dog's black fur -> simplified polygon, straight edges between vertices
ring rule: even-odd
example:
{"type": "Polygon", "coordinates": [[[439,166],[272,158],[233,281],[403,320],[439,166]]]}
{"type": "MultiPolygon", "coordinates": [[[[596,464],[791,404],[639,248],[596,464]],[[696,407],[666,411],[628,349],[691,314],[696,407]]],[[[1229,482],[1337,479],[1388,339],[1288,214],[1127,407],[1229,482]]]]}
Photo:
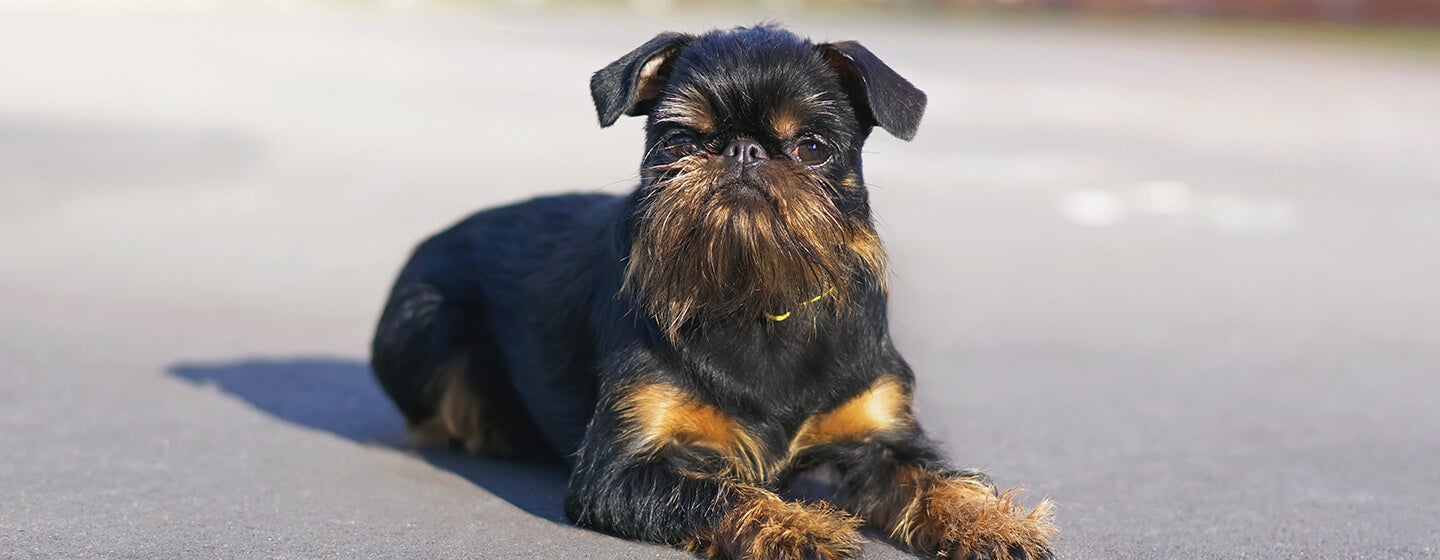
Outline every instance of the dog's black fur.
{"type": "Polygon", "coordinates": [[[648,116],[641,185],[630,196],[560,195],[482,212],[422,243],[399,276],[373,342],[373,369],[417,433],[492,455],[564,458],[573,467],[566,512],[577,524],[629,538],[680,546],[721,558],[849,558],[858,555],[860,518],[918,551],[960,558],[1049,558],[1047,504],[1028,512],[996,493],[981,474],[947,468],[910,413],[912,373],[888,335],[883,254],[873,230],[860,161],[862,143],[875,125],[907,140],[915,135],[926,96],[856,42],[815,44],[777,28],[761,26],[696,35],[663,33],[595,74],[590,85],[602,127],[626,114],[648,116]],[[828,472],[833,486],[824,504],[785,501],[777,496],[803,472],[828,472]]]}

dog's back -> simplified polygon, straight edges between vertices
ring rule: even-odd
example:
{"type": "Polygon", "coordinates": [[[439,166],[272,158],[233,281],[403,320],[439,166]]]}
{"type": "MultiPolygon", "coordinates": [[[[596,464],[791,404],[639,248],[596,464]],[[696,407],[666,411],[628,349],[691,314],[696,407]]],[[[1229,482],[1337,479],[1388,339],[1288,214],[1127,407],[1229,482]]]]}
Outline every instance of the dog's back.
{"type": "Polygon", "coordinates": [[[471,452],[510,457],[550,456],[575,449],[595,404],[594,349],[576,345],[591,338],[572,331],[585,328],[585,319],[574,314],[589,307],[595,295],[575,288],[596,285],[590,279],[606,265],[595,261],[607,241],[621,199],[611,195],[573,195],[540,198],[475,214],[421,244],[400,273],[381,318],[372,346],[372,367],[378,379],[406,417],[414,436],[423,443],[459,445],[471,452]]]}

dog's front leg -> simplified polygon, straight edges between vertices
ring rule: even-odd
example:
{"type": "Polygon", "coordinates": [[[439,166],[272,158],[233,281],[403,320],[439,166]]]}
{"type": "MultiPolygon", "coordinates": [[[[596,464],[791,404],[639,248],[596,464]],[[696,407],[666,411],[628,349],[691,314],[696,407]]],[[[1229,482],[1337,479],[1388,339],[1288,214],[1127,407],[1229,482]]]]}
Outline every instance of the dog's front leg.
{"type": "Polygon", "coordinates": [[[834,465],[840,474],[835,501],[846,510],[864,518],[867,524],[916,551],[946,558],[970,560],[1047,560],[1053,557],[1049,541],[1055,531],[1048,518],[1051,506],[1048,500],[1028,511],[1015,500],[1017,491],[997,492],[985,474],[975,471],[957,471],[943,466],[918,428],[897,433],[877,434],[862,440],[833,443],[819,450],[808,460],[834,465]]]}
{"type": "Polygon", "coordinates": [[[868,524],[916,551],[953,559],[1032,560],[1052,558],[1049,541],[1054,529],[1047,519],[1050,508],[1048,501],[1029,511],[1015,502],[1015,492],[997,493],[985,475],[974,471],[956,471],[945,466],[935,445],[926,438],[912,414],[909,383],[900,377],[881,377],[871,388],[835,409],[808,419],[796,438],[794,473],[823,467],[837,476],[832,502],[865,519],[868,524]]]}
{"type": "Polygon", "coordinates": [[[628,538],[672,545],[719,558],[754,560],[847,559],[859,557],[859,520],[832,507],[788,502],[763,486],[766,477],[765,453],[743,427],[719,411],[668,385],[647,384],[606,391],[580,451],[566,501],[566,514],[578,525],[628,538]]]}

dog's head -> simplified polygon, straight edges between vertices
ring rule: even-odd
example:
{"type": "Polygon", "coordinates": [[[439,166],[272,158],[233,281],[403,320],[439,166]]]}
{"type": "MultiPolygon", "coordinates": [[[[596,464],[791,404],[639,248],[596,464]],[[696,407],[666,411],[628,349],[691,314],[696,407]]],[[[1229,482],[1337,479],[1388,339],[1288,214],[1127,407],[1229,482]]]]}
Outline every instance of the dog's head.
{"type": "Polygon", "coordinates": [[[641,166],[642,185],[634,215],[625,284],[673,340],[683,325],[737,315],[760,320],[763,314],[783,312],[824,293],[838,311],[862,289],[883,290],[885,256],[872,226],[860,160],[862,144],[875,125],[907,141],[914,136],[926,102],[926,96],[856,42],[816,44],[776,27],[760,26],[696,35],[663,33],[596,73],[590,83],[601,126],[611,125],[622,115],[647,115],[646,150],[641,166]]]}

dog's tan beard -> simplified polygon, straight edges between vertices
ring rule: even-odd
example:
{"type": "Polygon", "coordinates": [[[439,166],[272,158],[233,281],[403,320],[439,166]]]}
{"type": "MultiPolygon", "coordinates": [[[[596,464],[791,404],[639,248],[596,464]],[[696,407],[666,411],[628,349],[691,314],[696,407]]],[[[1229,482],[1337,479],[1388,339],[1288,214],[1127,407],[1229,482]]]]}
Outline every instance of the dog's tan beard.
{"type": "Polygon", "coordinates": [[[833,309],[841,311],[855,294],[855,271],[868,272],[873,289],[883,289],[885,258],[878,238],[865,218],[847,216],[831,203],[826,191],[834,186],[781,162],[767,162],[755,170],[752,180],[761,193],[736,194],[739,185],[727,184],[724,166],[700,157],[688,157],[657,171],[672,173],[649,187],[635,221],[635,236],[626,269],[625,290],[630,291],[673,342],[683,326],[692,321],[703,323],[730,315],[758,319],[767,313],[785,313],[803,302],[825,293],[833,309]]]}

